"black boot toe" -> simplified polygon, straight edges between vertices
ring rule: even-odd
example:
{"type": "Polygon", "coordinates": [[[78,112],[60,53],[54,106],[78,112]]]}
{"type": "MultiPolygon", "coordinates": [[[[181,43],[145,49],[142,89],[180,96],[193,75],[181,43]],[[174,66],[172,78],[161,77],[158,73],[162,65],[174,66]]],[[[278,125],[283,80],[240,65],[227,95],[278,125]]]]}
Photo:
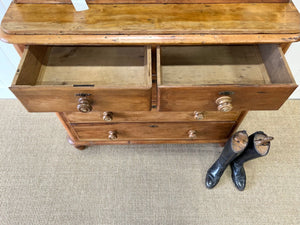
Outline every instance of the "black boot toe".
{"type": "Polygon", "coordinates": [[[234,183],[236,187],[239,191],[243,191],[245,189],[246,183],[246,177],[238,176],[236,177],[232,177],[234,183]]]}
{"type": "Polygon", "coordinates": [[[207,188],[211,189],[216,186],[219,180],[220,179],[215,179],[217,178],[211,175],[212,174],[207,174],[206,178],[206,182],[205,183],[207,188]]]}
{"type": "Polygon", "coordinates": [[[244,180],[239,180],[235,182],[235,185],[239,191],[243,191],[244,190],[246,185],[246,181],[244,180]]]}
{"type": "Polygon", "coordinates": [[[243,191],[245,189],[246,183],[246,174],[243,165],[235,164],[237,163],[231,163],[232,177],[233,182],[238,190],[241,191],[243,191]]]}

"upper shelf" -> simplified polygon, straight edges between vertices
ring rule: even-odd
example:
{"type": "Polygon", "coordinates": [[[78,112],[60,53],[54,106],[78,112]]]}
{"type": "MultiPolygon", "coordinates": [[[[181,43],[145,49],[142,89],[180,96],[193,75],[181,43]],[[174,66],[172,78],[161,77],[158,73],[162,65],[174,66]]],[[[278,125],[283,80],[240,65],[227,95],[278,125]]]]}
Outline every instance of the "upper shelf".
{"type": "Polygon", "coordinates": [[[89,5],[90,9],[86,11],[76,12],[71,4],[12,4],[9,8],[2,22],[1,27],[4,32],[1,34],[2,38],[9,41],[20,35],[40,36],[40,38],[49,39],[49,35],[56,36],[56,39],[72,38],[66,44],[76,42],[76,37],[81,38],[93,35],[101,36],[105,35],[108,40],[111,36],[126,35],[134,42],[134,37],[138,38],[142,35],[147,36],[152,35],[159,44],[160,35],[165,37],[187,35],[191,35],[199,40],[206,41],[198,35],[213,35],[220,38],[225,35],[251,35],[246,38],[248,38],[254,35],[259,39],[259,35],[276,35],[277,39],[281,38],[283,43],[287,39],[291,38],[291,42],[299,39],[300,29],[300,17],[298,12],[293,3],[261,3],[257,4],[247,3],[239,3],[237,4],[121,4],[93,4],[89,5]]]}

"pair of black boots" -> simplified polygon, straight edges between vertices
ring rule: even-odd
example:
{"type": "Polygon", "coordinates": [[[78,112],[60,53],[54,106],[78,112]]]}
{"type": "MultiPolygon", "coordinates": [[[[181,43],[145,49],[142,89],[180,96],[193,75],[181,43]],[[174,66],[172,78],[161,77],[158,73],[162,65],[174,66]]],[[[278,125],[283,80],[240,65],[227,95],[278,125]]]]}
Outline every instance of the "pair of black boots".
{"type": "Polygon", "coordinates": [[[238,190],[243,191],[246,185],[246,174],[243,165],[245,162],[259,157],[265,156],[268,154],[270,147],[270,142],[273,138],[266,135],[264,132],[260,131],[254,133],[248,137],[246,131],[238,131],[228,140],[224,147],[223,151],[218,159],[207,172],[205,186],[210,189],[216,186],[223,173],[228,165],[230,164],[232,172],[232,179],[234,183],[238,190]]]}

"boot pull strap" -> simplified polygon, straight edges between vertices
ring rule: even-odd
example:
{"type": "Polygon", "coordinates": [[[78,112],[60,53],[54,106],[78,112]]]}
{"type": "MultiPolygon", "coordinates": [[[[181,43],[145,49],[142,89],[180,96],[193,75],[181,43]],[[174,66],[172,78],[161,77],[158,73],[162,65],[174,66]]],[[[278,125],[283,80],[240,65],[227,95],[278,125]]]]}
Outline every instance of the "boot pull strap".
{"type": "Polygon", "coordinates": [[[263,156],[269,153],[268,152],[270,148],[270,141],[274,138],[263,133],[257,133],[254,138],[254,147],[257,152],[262,156],[263,156]]]}
{"type": "Polygon", "coordinates": [[[270,144],[270,140],[271,142],[274,138],[270,136],[265,136],[265,137],[254,140],[255,145],[258,146],[266,146],[270,144]]]}
{"type": "Polygon", "coordinates": [[[241,152],[244,150],[248,143],[248,135],[246,131],[244,129],[243,131],[239,131],[234,134],[232,138],[231,146],[232,150],[236,153],[241,152]]]}

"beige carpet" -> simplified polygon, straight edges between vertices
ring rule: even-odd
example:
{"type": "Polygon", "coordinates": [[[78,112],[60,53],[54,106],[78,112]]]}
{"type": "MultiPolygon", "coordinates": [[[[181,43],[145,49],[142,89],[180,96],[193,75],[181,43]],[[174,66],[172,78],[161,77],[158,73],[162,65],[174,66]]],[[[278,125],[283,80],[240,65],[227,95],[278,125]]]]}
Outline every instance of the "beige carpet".
{"type": "Polygon", "coordinates": [[[243,193],[236,190],[231,180],[229,167],[225,172],[218,185],[212,190],[206,189],[204,183],[206,171],[219,155],[222,149],[215,145],[143,145],[121,146],[93,146],[84,151],[77,151],[66,142],[66,132],[54,114],[37,114],[29,113],[15,100],[0,100],[1,107],[0,118],[1,133],[0,138],[0,225],[12,225],[53,224],[57,225],[104,224],[140,225],[157,224],[165,225],[234,224],[285,224],[300,224],[300,168],[300,101],[288,101],[280,111],[260,112],[250,112],[240,129],[246,129],[249,134],[257,130],[262,130],[275,137],[268,157],[250,161],[246,164],[247,186],[243,193]]]}

